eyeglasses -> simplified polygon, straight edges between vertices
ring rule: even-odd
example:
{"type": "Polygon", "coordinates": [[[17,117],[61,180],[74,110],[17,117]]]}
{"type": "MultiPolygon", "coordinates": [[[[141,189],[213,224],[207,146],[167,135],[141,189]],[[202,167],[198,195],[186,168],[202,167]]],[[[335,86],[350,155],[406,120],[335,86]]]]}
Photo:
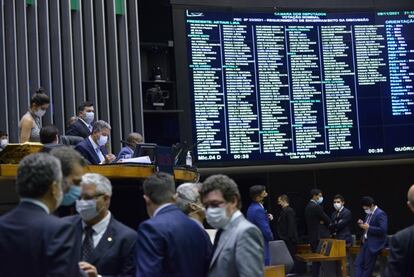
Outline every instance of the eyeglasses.
{"type": "Polygon", "coordinates": [[[213,208],[222,207],[227,203],[223,201],[214,201],[206,204],[204,204],[204,205],[206,209],[209,208],[213,208]]]}
{"type": "Polygon", "coordinates": [[[101,194],[97,194],[92,196],[86,195],[82,195],[81,198],[83,200],[90,200],[95,199],[101,196],[106,195],[102,193],[101,194]]]}

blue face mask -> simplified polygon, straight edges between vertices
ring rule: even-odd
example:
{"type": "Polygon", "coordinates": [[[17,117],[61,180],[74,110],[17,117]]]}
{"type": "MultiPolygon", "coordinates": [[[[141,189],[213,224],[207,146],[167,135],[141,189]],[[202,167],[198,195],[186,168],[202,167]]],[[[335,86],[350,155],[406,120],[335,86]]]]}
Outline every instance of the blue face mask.
{"type": "Polygon", "coordinates": [[[70,185],[70,188],[68,192],[64,194],[64,195],[61,206],[69,206],[73,204],[77,200],[78,200],[81,194],[81,190],[80,186],[72,185],[70,185]]]}

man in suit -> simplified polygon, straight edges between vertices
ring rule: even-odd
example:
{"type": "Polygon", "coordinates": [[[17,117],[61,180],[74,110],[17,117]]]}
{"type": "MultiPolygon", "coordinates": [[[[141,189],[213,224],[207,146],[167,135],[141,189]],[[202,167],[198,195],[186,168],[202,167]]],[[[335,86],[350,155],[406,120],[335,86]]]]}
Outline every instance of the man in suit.
{"type": "Polygon", "coordinates": [[[74,227],[69,223],[50,214],[61,204],[63,195],[61,183],[62,177],[60,162],[53,156],[43,153],[28,155],[21,161],[18,167],[16,182],[17,191],[20,197],[20,204],[10,212],[0,217],[0,276],[29,276],[33,277],[40,276],[79,276],[79,253],[73,248],[74,238],[74,227]]]}
{"type": "Polygon", "coordinates": [[[205,231],[194,221],[190,219],[174,205],[175,195],[175,185],[173,177],[166,173],[159,172],[147,178],[143,184],[144,197],[148,214],[151,218],[141,223],[138,229],[137,252],[136,260],[137,266],[137,272],[136,276],[154,277],[169,276],[183,276],[181,277],[205,276],[207,272],[211,254],[211,243],[209,238],[205,231]]]}
{"type": "Polygon", "coordinates": [[[338,194],[334,197],[333,201],[333,205],[335,210],[331,216],[331,223],[329,227],[332,233],[334,238],[341,240],[345,240],[348,247],[352,244],[352,237],[350,229],[350,225],[352,220],[352,216],[351,211],[347,209],[344,205],[345,201],[343,196],[338,194]]]}
{"type": "Polygon", "coordinates": [[[137,236],[136,232],[115,219],[109,210],[110,202],[112,194],[112,187],[110,181],[105,177],[98,174],[89,173],[84,175],[81,180],[81,199],[76,201],[76,208],[78,215],[68,217],[64,218],[75,226],[76,240],[76,246],[78,253],[81,253],[81,260],[89,263],[95,266],[99,274],[106,276],[133,276],[135,273],[135,251],[137,236]]]}
{"type": "Polygon", "coordinates": [[[133,155],[137,144],[143,143],[143,138],[141,134],[137,133],[134,132],[129,134],[126,141],[126,146],[122,148],[120,152],[118,153],[117,160],[124,159],[132,158],[133,155]]]}
{"type": "Polygon", "coordinates": [[[269,222],[269,218],[267,213],[262,203],[263,203],[264,199],[269,194],[267,194],[265,186],[260,185],[257,185],[250,187],[249,192],[252,202],[248,208],[247,213],[247,219],[258,227],[262,233],[264,240],[264,261],[265,265],[269,265],[270,261],[269,252],[269,241],[273,240],[273,234],[270,227],[269,222]]]}
{"type": "Polygon", "coordinates": [[[112,154],[108,154],[108,152],[105,146],[107,144],[110,133],[111,127],[108,123],[102,120],[97,120],[93,125],[92,134],[81,142],[75,146],[75,150],[77,150],[89,163],[94,165],[101,164],[106,164],[110,163],[115,160],[116,157],[112,154]]]}
{"type": "MultiPolygon", "coordinates": [[[[311,199],[305,209],[305,217],[309,239],[310,244],[312,252],[316,252],[319,242],[321,238],[326,238],[330,236],[327,226],[330,224],[330,219],[321,206],[323,199],[322,191],[318,189],[312,189],[310,192],[311,199]]],[[[313,262],[312,265],[312,276],[316,277],[319,276],[320,264],[319,262],[313,262]]]]}
{"type": "Polygon", "coordinates": [[[223,175],[212,175],[205,180],[200,192],[203,204],[206,209],[206,217],[207,221],[213,228],[218,229],[213,246],[214,251],[209,268],[208,276],[212,277],[231,276],[244,276],[255,277],[263,276],[264,259],[263,238],[261,231],[253,224],[246,220],[240,211],[241,205],[240,194],[236,183],[230,177],[223,175]]]}
{"type": "Polygon", "coordinates": [[[70,124],[66,133],[66,135],[73,136],[77,136],[81,137],[86,138],[91,134],[92,130],[92,123],[94,120],[94,108],[93,103],[89,102],[82,102],[78,107],[78,115],[77,119],[74,123],[70,124]]]}
{"type": "MultiPolygon", "coordinates": [[[[280,195],[278,198],[278,203],[282,208],[282,209],[278,218],[277,225],[277,233],[280,239],[284,241],[293,259],[295,260],[296,250],[296,245],[298,242],[298,238],[296,220],[296,215],[294,209],[290,207],[289,201],[289,197],[286,195],[280,195]]],[[[293,273],[296,269],[292,269],[293,273]]]]}
{"type": "Polygon", "coordinates": [[[381,250],[385,247],[387,240],[387,235],[388,221],[386,213],[376,205],[372,197],[366,196],[361,200],[362,207],[367,215],[364,221],[358,219],[358,225],[364,232],[362,238],[362,247],[355,261],[355,269],[356,277],[371,277],[375,266],[376,259],[381,250]]]}
{"type": "MultiPolygon", "coordinates": [[[[414,256],[414,225],[404,229],[393,235],[390,244],[390,253],[387,266],[385,273],[385,277],[407,277],[414,276],[414,264],[412,260],[414,256]]],[[[408,198],[407,204],[411,211],[414,212],[414,185],[412,185],[408,192],[407,198],[408,198]]]]}

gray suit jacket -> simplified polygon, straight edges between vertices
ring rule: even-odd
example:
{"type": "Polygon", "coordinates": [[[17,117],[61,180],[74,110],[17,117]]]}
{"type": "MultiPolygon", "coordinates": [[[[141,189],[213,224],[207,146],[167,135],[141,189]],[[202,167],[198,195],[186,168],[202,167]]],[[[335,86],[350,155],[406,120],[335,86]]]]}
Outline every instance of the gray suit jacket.
{"type": "Polygon", "coordinates": [[[242,215],[232,221],[226,230],[222,233],[215,251],[212,258],[209,269],[208,276],[213,277],[220,277],[224,276],[231,277],[241,276],[252,277],[262,277],[264,264],[263,257],[263,237],[260,230],[254,225],[245,219],[246,218],[242,215]]]}

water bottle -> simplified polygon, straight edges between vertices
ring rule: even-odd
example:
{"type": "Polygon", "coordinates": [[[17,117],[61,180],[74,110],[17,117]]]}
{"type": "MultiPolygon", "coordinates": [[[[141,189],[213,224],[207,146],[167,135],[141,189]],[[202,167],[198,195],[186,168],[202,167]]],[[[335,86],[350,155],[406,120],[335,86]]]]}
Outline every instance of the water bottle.
{"type": "Polygon", "coordinates": [[[186,166],[192,167],[192,158],[191,153],[192,152],[188,151],[186,157],[186,166]]]}

